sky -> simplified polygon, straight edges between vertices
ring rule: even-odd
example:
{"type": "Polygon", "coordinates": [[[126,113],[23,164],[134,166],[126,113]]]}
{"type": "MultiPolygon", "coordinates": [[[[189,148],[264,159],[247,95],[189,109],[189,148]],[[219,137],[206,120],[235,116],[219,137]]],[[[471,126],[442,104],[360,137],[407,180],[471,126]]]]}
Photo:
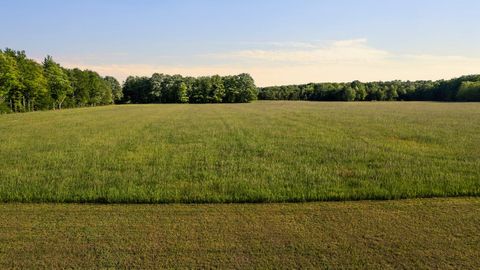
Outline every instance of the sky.
{"type": "Polygon", "coordinates": [[[259,86],[317,82],[327,82],[395,80],[446,79],[463,75],[480,73],[480,0],[244,0],[240,1],[200,0],[0,0],[0,47],[26,51],[28,56],[39,61],[49,54],[63,66],[94,70],[103,75],[111,75],[122,81],[129,75],[150,76],[153,72],[194,76],[250,73],[259,86]]]}

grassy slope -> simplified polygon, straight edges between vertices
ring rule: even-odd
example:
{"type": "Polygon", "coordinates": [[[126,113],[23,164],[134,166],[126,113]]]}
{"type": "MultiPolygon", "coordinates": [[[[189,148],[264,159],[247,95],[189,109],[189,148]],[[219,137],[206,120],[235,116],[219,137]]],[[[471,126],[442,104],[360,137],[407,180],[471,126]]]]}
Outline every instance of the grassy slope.
{"type": "Polygon", "coordinates": [[[480,103],[395,103],[256,102],[251,104],[167,105],[127,105],[8,115],[0,115],[0,201],[47,202],[197,202],[311,201],[318,200],[395,198],[480,195],[480,103]]]}
{"type": "Polygon", "coordinates": [[[216,268],[371,268],[448,269],[480,269],[480,199],[457,198],[453,199],[423,199],[394,201],[332,202],[288,204],[142,205],[19,204],[0,204],[0,268],[21,268],[26,269],[49,268],[85,268],[89,269],[108,268],[216,268]]]}

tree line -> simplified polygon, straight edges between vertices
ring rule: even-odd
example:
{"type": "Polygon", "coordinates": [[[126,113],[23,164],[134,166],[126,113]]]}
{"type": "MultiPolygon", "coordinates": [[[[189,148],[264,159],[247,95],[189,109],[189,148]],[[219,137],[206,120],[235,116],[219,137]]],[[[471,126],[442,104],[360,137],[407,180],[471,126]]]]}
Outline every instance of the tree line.
{"type": "Polygon", "coordinates": [[[295,85],[276,86],[259,88],[258,99],[263,100],[299,100],[322,101],[430,101],[480,101],[480,75],[470,75],[448,80],[426,81],[406,81],[372,82],[364,83],[359,81],[355,81],[347,83],[314,83],[295,85]]]}
{"type": "Polygon", "coordinates": [[[109,76],[103,77],[94,71],[64,68],[48,56],[40,63],[28,58],[24,51],[17,51],[10,49],[0,50],[0,112],[19,112],[105,105],[116,103],[239,103],[248,102],[257,99],[258,90],[252,77],[248,74],[243,74],[232,76],[224,76],[184,77],[180,75],[168,75],[156,73],[149,77],[128,77],[122,86],[114,77],[109,76]]]}
{"type": "Polygon", "coordinates": [[[156,73],[149,77],[129,76],[122,85],[112,76],[103,77],[94,71],[64,68],[48,56],[40,63],[28,58],[24,51],[0,50],[0,112],[20,112],[104,105],[116,103],[243,103],[258,99],[263,100],[299,100],[322,101],[395,101],[401,100],[410,101],[480,101],[480,75],[470,75],[448,80],[426,81],[413,81],[365,82],[355,81],[348,83],[314,83],[295,85],[276,86],[257,88],[252,77],[247,73],[231,76],[222,76],[184,77],[180,75],[168,75],[156,73]]]}
{"type": "Polygon", "coordinates": [[[27,57],[24,51],[17,51],[9,49],[0,50],[0,112],[23,112],[41,110],[68,108],[111,104],[116,101],[119,101],[122,97],[122,90],[118,81],[114,78],[109,76],[105,77],[101,77],[98,73],[88,70],[81,70],[77,68],[71,69],[64,68],[54,61],[51,56],[47,56],[41,64],[27,57]]]}
{"type": "Polygon", "coordinates": [[[184,77],[180,75],[169,75],[156,73],[149,77],[135,77],[131,76],[127,78],[123,86],[123,98],[120,102],[127,103],[244,103],[257,99],[257,88],[252,77],[248,74],[242,74],[231,76],[218,76],[220,75],[197,77],[184,77]]]}

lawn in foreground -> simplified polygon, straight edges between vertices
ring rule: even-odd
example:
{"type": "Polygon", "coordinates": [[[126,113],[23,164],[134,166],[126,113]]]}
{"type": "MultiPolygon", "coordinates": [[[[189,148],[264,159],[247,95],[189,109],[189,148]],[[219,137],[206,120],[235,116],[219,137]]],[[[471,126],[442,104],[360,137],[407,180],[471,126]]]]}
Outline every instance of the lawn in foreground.
{"type": "Polygon", "coordinates": [[[0,201],[9,202],[266,202],[408,198],[440,196],[480,196],[480,103],[384,102],[345,103],[299,102],[255,102],[250,104],[186,104],[126,105],[7,115],[0,115],[0,201]]]}
{"type": "Polygon", "coordinates": [[[480,269],[480,198],[457,198],[453,199],[425,199],[386,201],[333,202],[282,204],[124,205],[42,204],[0,204],[0,269],[75,268],[97,269],[102,268],[132,268],[151,269],[174,268],[315,268],[438,269],[480,269]]]}

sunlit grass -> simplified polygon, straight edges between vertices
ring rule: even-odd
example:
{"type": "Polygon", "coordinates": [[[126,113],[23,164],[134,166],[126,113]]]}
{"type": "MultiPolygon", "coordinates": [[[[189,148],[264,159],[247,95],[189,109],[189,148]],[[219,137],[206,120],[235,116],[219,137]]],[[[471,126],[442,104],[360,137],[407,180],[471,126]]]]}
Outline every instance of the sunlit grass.
{"type": "Polygon", "coordinates": [[[171,105],[130,105],[6,115],[0,115],[0,201],[41,202],[262,202],[409,198],[416,197],[480,195],[480,103],[412,103],[390,102],[380,103],[258,102],[249,104],[171,105]]]}

